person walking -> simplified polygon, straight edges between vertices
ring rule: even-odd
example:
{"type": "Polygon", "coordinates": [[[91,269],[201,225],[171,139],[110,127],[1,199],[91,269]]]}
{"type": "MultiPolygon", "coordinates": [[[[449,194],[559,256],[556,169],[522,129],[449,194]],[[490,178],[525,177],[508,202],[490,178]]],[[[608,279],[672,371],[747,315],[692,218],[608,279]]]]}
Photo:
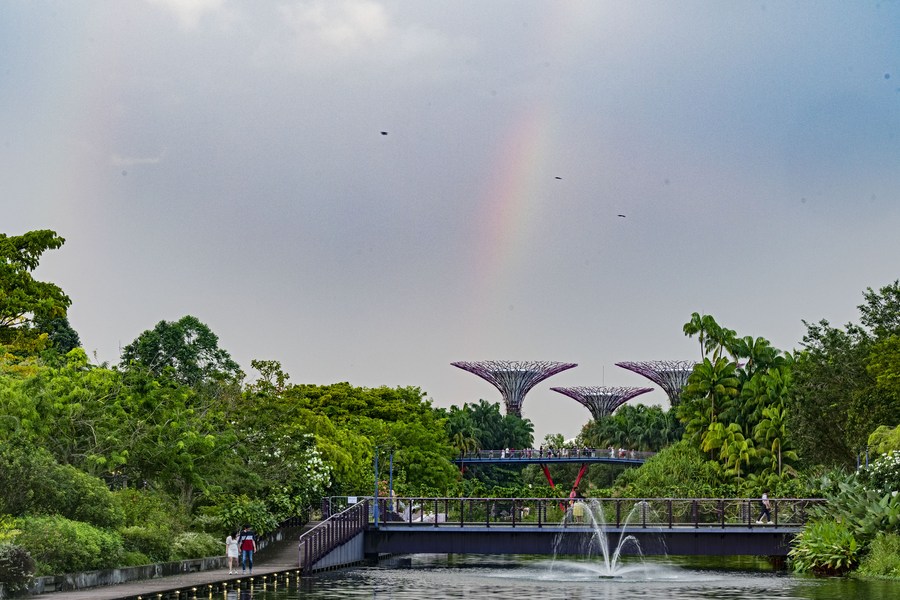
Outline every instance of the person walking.
{"type": "Polygon", "coordinates": [[[768,497],[767,492],[763,492],[761,498],[761,513],[759,519],[757,520],[757,524],[761,524],[771,521],[770,507],[770,501],[768,497]]]}
{"type": "Polygon", "coordinates": [[[227,564],[229,574],[233,574],[235,572],[237,565],[237,561],[239,557],[239,551],[237,538],[238,534],[237,533],[233,534],[229,533],[225,540],[227,564]]]}
{"type": "Polygon", "coordinates": [[[253,557],[254,553],[257,549],[257,545],[256,534],[249,524],[245,524],[238,538],[238,544],[241,555],[242,574],[248,571],[252,576],[253,562],[253,557]]]}

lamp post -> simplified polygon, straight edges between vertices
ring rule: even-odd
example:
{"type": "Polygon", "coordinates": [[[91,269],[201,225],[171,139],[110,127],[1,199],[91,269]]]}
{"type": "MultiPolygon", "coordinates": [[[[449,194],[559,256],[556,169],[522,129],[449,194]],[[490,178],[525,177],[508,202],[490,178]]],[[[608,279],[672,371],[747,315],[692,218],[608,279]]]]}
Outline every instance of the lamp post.
{"type": "Polygon", "coordinates": [[[374,456],[374,503],[373,507],[374,525],[377,529],[378,525],[379,510],[378,501],[379,474],[378,457],[378,447],[376,446],[374,456]]]}

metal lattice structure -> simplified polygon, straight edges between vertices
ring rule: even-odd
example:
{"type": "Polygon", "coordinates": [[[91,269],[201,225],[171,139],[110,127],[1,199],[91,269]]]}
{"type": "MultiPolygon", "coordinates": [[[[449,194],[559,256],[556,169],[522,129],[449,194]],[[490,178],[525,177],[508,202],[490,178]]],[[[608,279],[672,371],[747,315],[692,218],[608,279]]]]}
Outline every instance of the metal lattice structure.
{"type": "Polygon", "coordinates": [[[638,395],[652,391],[652,388],[622,387],[581,386],[579,387],[551,387],[550,389],[572,398],[589,409],[594,420],[599,421],[610,415],[622,405],[638,395]]]}
{"type": "Polygon", "coordinates": [[[553,362],[547,361],[492,361],[464,362],[452,362],[451,365],[475,374],[492,384],[500,391],[506,406],[506,414],[515,415],[521,417],[521,410],[525,395],[536,385],[551,376],[568,369],[575,367],[576,363],[553,362]]]}
{"type": "Polygon", "coordinates": [[[679,405],[681,398],[681,394],[694,367],[698,363],[694,361],[680,360],[665,361],[625,362],[617,362],[616,365],[639,374],[649,379],[661,387],[667,395],[673,408],[679,405]]]}

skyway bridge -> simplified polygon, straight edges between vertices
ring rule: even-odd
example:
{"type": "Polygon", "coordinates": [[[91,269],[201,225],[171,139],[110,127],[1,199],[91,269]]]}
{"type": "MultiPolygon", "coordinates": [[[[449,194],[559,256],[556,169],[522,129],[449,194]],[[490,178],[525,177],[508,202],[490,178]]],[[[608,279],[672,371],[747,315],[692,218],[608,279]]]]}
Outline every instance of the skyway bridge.
{"type": "Polygon", "coordinates": [[[636,466],[641,464],[656,453],[621,449],[569,449],[549,451],[534,449],[522,450],[485,450],[462,454],[452,460],[456,465],[490,464],[528,464],[603,463],[636,466]]]}
{"type": "Polygon", "coordinates": [[[569,495],[575,497],[577,489],[590,464],[599,463],[624,466],[639,466],[656,453],[650,452],[643,452],[621,448],[597,449],[590,448],[536,449],[523,449],[482,450],[475,452],[461,454],[452,461],[464,471],[468,466],[479,465],[501,465],[510,466],[532,464],[539,464],[551,488],[557,487],[549,470],[549,465],[577,463],[581,465],[569,495]]]}
{"type": "Polygon", "coordinates": [[[352,541],[358,558],[389,553],[400,554],[431,553],[498,554],[598,555],[599,540],[604,537],[608,548],[617,548],[622,555],[750,555],[785,557],[795,536],[802,531],[812,507],[825,501],[818,499],[771,499],[771,521],[758,523],[760,499],[693,499],[689,498],[607,499],[580,502],[557,498],[367,498],[330,517],[300,539],[300,567],[311,570],[335,565],[330,553],[352,541]]]}

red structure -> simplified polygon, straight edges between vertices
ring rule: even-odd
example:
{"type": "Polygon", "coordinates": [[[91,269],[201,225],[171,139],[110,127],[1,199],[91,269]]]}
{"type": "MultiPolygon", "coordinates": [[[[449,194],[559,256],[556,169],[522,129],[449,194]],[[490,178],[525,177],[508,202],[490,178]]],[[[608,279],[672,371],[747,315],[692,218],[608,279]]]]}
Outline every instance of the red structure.
{"type": "Polygon", "coordinates": [[[483,361],[479,362],[453,362],[452,365],[475,374],[494,385],[501,393],[505,403],[507,414],[521,417],[521,410],[525,395],[536,385],[547,378],[560,372],[577,366],[577,363],[571,363],[540,361],[483,361]]]}

